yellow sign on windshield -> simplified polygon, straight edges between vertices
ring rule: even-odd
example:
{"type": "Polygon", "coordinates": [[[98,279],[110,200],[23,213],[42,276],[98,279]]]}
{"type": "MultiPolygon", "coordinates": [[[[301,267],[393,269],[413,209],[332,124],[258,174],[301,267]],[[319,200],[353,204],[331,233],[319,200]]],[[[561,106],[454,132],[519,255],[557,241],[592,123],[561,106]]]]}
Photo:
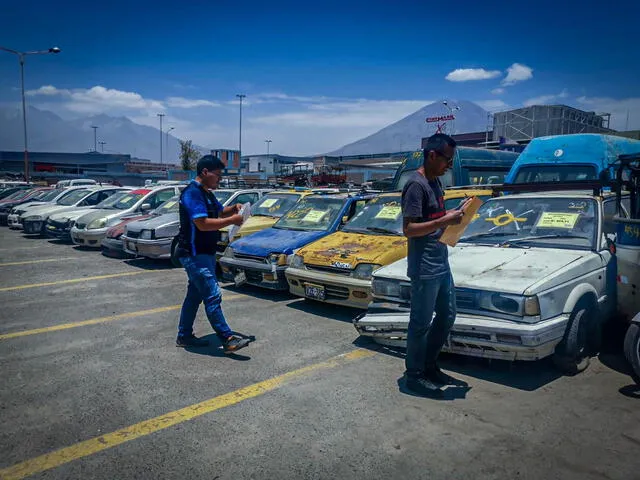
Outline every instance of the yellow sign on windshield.
{"type": "Polygon", "coordinates": [[[327,211],[314,210],[310,210],[302,219],[303,222],[318,223],[320,222],[327,213],[327,211]]]}
{"type": "Polygon", "coordinates": [[[384,206],[376,215],[374,218],[384,220],[390,220],[395,221],[400,216],[401,212],[401,206],[384,206]]]}
{"type": "Polygon", "coordinates": [[[270,199],[267,199],[262,203],[261,207],[269,208],[276,204],[279,200],[280,199],[274,198],[270,199]]]}
{"type": "Polygon", "coordinates": [[[543,212],[536,225],[539,228],[553,228],[572,229],[575,225],[580,214],[576,213],[547,212],[546,212],[543,212]]]}
{"type": "Polygon", "coordinates": [[[166,203],[165,204],[163,208],[164,209],[170,209],[175,206],[175,204],[178,202],[174,201],[170,201],[166,203]]]}
{"type": "Polygon", "coordinates": [[[129,195],[120,199],[118,203],[125,204],[127,203],[134,198],[133,196],[129,195]]]}

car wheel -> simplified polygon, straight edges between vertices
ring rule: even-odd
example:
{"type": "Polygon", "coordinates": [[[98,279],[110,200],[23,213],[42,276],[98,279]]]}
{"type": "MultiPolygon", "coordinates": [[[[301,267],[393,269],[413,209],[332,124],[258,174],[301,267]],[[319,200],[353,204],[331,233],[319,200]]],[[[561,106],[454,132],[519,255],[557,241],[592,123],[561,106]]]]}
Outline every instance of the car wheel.
{"type": "Polygon", "coordinates": [[[568,375],[574,375],[583,371],[588,367],[590,363],[588,333],[590,329],[590,315],[586,308],[582,307],[578,307],[578,309],[572,314],[564,336],[561,342],[557,346],[553,356],[554,363],[559,370],[568,375]]]}
{"type": "Polygon", "coordinates": [[[182,267],[181,263],[179,261],[176,255],[176,251],[178,243],[178,239],[176,236],[173,241],[171,247],[171,262],[174,267],[178,268],[182,267]]]}
{"type": "MultiPolygon", "coordinates": [[[[624,342],[624,352],[627,359],[631,365],[633,370],[633,376],[635,381],[640,385],[640,324],[635,322],[630,325],[627,331],[624,342]]],[[[640,316],[639,313],[636,317],[640,316]]]]}

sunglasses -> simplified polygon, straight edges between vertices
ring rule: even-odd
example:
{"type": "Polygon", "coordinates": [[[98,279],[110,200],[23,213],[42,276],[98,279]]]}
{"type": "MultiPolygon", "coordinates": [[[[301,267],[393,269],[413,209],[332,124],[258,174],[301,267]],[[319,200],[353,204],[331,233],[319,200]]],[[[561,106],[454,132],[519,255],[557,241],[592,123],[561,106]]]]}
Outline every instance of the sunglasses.
{"type": "Polygon", "coordinates": [[[437,156],[441,157],[445,159],[447,164],[452,164],[453,162],[454,156],[448,156],[444,153],[440,151],[436,150],[432,150],[437,154],[437,156]]]}

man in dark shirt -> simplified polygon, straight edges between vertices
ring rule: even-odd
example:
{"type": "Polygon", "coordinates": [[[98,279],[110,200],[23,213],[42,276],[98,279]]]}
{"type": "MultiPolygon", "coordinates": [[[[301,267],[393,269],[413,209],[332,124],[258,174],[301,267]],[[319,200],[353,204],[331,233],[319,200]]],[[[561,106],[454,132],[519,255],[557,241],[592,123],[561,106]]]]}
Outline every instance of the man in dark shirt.
{"type": "Polygon", "coordinates": [[[248,345],[249,340],[233,334],[227,323],[221,308],[222,293],[216,278],[215,268],[216,262],[215,253],[220,234],[219,230],[229,225],[242,225],[241,205],[223,207],[210,191],[218,187],[225,166],[220,159],[212,155],[206,155],[197,162],[197,177],[182,191],[179,204],[180,226],[176,255],[186,271],[188,278],[187,292],[181,312],[176,345],[181,347],[192,346],[206,346],[209,342],[193,335],[193,325],[200,303],[204,302],[206,312],[209,322],[221,341],[225,353],[232,353],[248,345]]]}
{"type": "Polygon", "coordinates": [[[460,223],[466,203],[459,209],[445,211],[442,186],[438,178],[452,166],[455,154],[456,142],[446,134],[435,134],[429,138],[424,153],[424,164],[412,176],[404,187],[402,194],[403,229],[408,241],[408,276],[411,280],[411,308],[407,339],[406,370],[406,385],[408,389],[421,395],[431,395],[441,393],[440,387],[455,383],[454,379],[440,371],[436,360],[454,322],[456,313],[454,284],[449,265],[447,246],[438,241],[447,225],[460,223]]]}

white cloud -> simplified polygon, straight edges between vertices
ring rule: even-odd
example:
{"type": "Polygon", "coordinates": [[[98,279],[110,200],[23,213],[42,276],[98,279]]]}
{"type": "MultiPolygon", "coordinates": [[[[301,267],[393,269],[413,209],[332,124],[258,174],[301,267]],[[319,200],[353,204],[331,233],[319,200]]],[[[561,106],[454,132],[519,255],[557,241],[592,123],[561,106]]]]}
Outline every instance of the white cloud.
{"type": "Polygon", "coordinates": [[[166,102],[167,106],[177,108],[184,108],[207,107],[217,107],[221,105],[219,103],[201,99],[189,99],[182,97],[167,97],[166,102]]]}
{"type": "Polygon", "coordinates": [[[487,100],[479,100],[474,102],[485,110],[492,113],[500,111],[508,110],[512,108],[510,105],[499,99],[491,99],[487,100]]]}
{"type": "Polygon", "coordinates": [[[71,91],[67,90],[63,90],[59,89],[51,85],[43,86],[35,90],[29,90],[24,93],[28,96],[45,95],[51,96],[56,95],[69,95],[71,91]]]}
{"type": "Polygon", "coordinates": [[[505,91],[505,89],[503,88],[496,88],[492,90],[491,89],[491,93],[495,95],[499,95],[504,93],[505,91]]]}
{"type": "Polygon", "coordinates": [[[460,82],[493,79],[500,76],[501,72],[497,70],[488,71],[482,68],[460,68],[452,71],[446,75],[445,79],[454,82],[460,82]]]}
{"type": "Polygon", "coordinates": [[[640,97],[632,97],[621,99],[616,99],[608,97],[591,97],[581,96],[576,99],[574,106],[581,109],[598,113],[611,113],[611,119],[610,128],[617,130],[636,129],[640,129],[640,97]],[[629,119],[627,124],[627,114],[629,119]]]}
{"type": "Polygon", "coordinates": [[[534,97],[524,101],[523,104],[525,106],[540,105],[545,105],[555,103],[560,100],[568,97],[568,93],[566,89],[558,94],[553,94],[541,95],[537,97],[534,97]]]}
{"type": "Polygon", "coordinates": [[[503,79],[501,83],[506,86],[512,85],[518,82],[524,81],[533,78],[533,69],[525,65],[517,63],[513,63],[510,67],[507,68],[507,76],[503,79]]]}

